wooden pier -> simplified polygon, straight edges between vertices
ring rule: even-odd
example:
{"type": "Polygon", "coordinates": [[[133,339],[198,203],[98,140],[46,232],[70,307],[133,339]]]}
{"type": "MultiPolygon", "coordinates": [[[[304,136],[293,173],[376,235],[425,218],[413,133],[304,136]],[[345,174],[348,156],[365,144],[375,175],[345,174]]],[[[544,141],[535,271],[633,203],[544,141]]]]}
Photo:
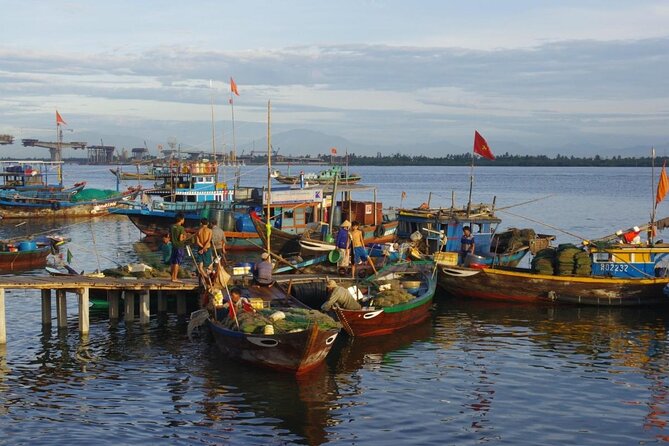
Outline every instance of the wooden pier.
{"type": "Polygon", "coordinates": [[[120,297],[124,298],[124,319],[129,322],[135,319],[135,297],[139,296],[139,320],[141,324],[148,324],[150,317],[150,292],[155,291],[157,295],[158,313],[166,312],[167,308],[166,292],[182,293],[177,295],[177,314],[186,315],[186,294],[199,290],[199,284],[196,280],[188,279],[181,282],[172,282],[167,279],[151,279],[72,276],[15,276],[13,277],[0,277],[0,345],[6,344],[7,340],[6,334],[5,289],[26,289],[41,290],[42,324],[48,326],[52,325],[52,291],[55,291],[57,323],[59,328],[67,327],[66,293],[73,293],[77,295],[79,312],[78,316],[79,330],[80,334],[89,334],[89,300],[90,290],[106,291],[109,304],[109,317],[113,320],[119,318],[119,307],[120,297]]]}

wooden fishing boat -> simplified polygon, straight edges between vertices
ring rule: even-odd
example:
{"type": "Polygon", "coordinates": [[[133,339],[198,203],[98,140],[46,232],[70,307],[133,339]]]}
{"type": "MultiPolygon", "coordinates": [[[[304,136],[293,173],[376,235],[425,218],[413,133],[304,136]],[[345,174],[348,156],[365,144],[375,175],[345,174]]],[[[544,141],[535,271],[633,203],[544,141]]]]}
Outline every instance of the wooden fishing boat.
{"type": "Polygon", "coordinates": [[[129,188],[125,191],[119,192],[110,190],[86,189],[72,195],[67,199],[30,197],[17,193],[11,196],[0,196],[0,216],[5,219],[20,218],[70,218],[94,216],[108,214],[110,209],[134,200],[140,192],[140,188],[129,188]]]}
{"type": "Polygon", "coordinates": [[[37,237],[29,240],[25,240],[9,242],[0,242],[0,272],[6,272],[35,269],[45,267],[48,255],[54,253],[58,253],[58,247],[63,244],[66,240],[60,237],[37,237]]]}
{"type": "MultiPolygon", "coordinates": [[[[376,275],[370,276],[358,284],[348,278],[339,280],[340,286],[356,286],[358,290],[368,289],[369,295],[362,299],[370,298],[361,310],[345,310],[338,308],[333,309],[346,332],[351,336],[373,336],[389,334],[408,326],[416,324],[429,317],[437,282],[434,262],[428,261],[393,263],[381,269],[376,275]],[[392,287],[394,282],[395,286],[399,281],[413,297],[396,305],[380,306],[374,301],[380,302],[379,288],[384,285],[392,287]]],[[[290,281],[289,293],[302,302],[312,308],[319,308],[328,298],[324,279],[320,281],[311,279],[305,282],[290,281]]]]}
{"type": "MultiPolygon", "coordinates": [[[[273,328],[274,334],[265,334],[264,327],[261,327],[262,333],[248,333],[235,327],[228,318],[219,320],[211,311],[207,323],[218,347],[222,353],[230,357],[255,365],[298,374],[307,372],[321,365],[331,349],[341,327],[338,323],[322,314],[318,316],[318,321],[328,321],[323,325],[318,322],[310,322],[308,316],[304,328],[280,332],[275,322],[273,328]]],[[[262,300],[261,305],[271,311],[288,311],[299,306],[298,302],[286,295],[280,287],[261,287],[252,289],[253,298],[262,300]]]]}
{"type": "MultiPolygon", "coordinates": [[[[411,278],[419,283],[418,289],[414,291],[415,298],[406,302],[391,306],[379,308],[375,306],[364,308],[360,310],[347,310],[336,307],[334,310],[345,331],[351,336],[358,336],[363,337],[389,334],[400,329],[419,323],[429,317],[436,288],[436,279],[433,262],[409,262],[393,264],[384,268],[375,275],[368,278],[367,282],[375,282],[379,283],[396,278],[406,279],[411,278]]],[[[374,304],[374,298],[370,301],[374,304]]]]}
{"type": "Polygon", "coordinates": [[[590,274],[585,276],[540,274],[529,268],[507,268],[503,267],[483,268],[473,268],[453,266],[444,266],[439,268],[439,285],[450,294],[459,297],[512,302],[555,303],[608,306],[635,306],[665,304],[669,299],[663,295],[663,289],[669,282],[664,266],[669,258],[669,245],[642,246],[614,245],[609,247],[588,246],[588,251],[591,261],[590,274]]]}
{"type": "Polygon", "coordinates": [[[662,292],[664,286],[669,283],[669,278],[630,279],[605,277],[594,277],[556,276],[536,274],[528,270],[509,270],[498,268],[475,269],[462,267],[441,267],[439,274],[439,285],[453,296],[460,297],[503,301],[510,302],[559,303],[607,306],[630,306],[666,304],[669,300],[662,292]]]}
{"type": "Polygon", "coordinates": [[[334,166],[329,169],[316,173],[309,173],[297,175],[283,175],[279,172],[275,172],[272,176],[275,180],[283,184],[300,185],[303,187],[318,185],[328,185],[333,184],[336,178],[339,185],[355,184],[361,181],[362,178],[356,174],[348,174],[342,170],[340,166],[334,166]]]}

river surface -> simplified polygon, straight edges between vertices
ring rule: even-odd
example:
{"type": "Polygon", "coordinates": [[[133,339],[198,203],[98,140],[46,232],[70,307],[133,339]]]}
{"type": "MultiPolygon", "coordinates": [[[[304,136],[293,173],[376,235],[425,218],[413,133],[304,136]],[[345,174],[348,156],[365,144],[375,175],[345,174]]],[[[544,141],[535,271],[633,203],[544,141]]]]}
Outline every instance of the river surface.
{"type": "MultiPolygon", "coordinates": [[[[84,338],[77,333],[77,305],[68,294],[68,330],[42,329],[39,296],[32,291],[8,291],[6,301],[8,344],[0,347],[0,444],[295,444],[388,445],[397,444],[616,445],[655,444],[669,441],[669,360],[667,336],[669,312],[663,308],[621,309],[536,306],[468,301],[437,294],[431,320],[388,337],[350,340],[341,335],[323,367],[301,378],[253,368],[225,359],[206,335],[189,342],[185,326],[172,315],[166,323],[153,317],[149,326],[109,322],[105,313],[92,313],[90,334],[84,338]]],[[[640,168],[584,168],[484,167],[475,169],[473,202],[496,202],[503,227],[528,227],[557,236],[560,243],[601,236],[648,221],[653,200],[651,172],[640,168]]],[[[141,235],[125,217],[109,216],[86,221],[34,222],[0,221],[0,238],[55,229],[72,239],[73,266],[87,271],[139,260],[132,247],[141,235]]],[[[363,167],[350,170],[362,175],[366,184],[376,185],[385,207],[401,205],[417,206],[431,197],[431,206],[464,205],[469,191],[469,167],[363,167]]],[[[106,167],[66,165],[65,184],[86,180],[90,187],[115,188],[115,179],[106,167]]],[[[265,167],[244,166],[241,185],[262,185],[266,176],[265,167]]],[[[658,217],[668,216],[669,202],[658,206],[658,217]]],[[[372,199],[371,192],[358,197],[372,199]]]]}

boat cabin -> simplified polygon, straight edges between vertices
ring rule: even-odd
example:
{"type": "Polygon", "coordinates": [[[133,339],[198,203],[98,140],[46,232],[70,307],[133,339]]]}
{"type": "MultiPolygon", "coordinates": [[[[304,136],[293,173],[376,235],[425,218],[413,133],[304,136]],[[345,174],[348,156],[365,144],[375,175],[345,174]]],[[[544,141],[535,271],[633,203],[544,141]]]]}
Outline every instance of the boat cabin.
{"type": "Polygon", "coordinates": [[[399,223],[398,234],[400,238],[408,239],[414,233],[418,231],[426,240],[429,251],[434,252],[439,249],[443,233],[447,238],[446,247],[441,246],[442,251],[460,252],[460,241],[463,234],[463,226],[469,226],[475,239],[475,254],[482,256],[489,256],[491,252],[491,239],[501,220],[494,216],[493,212],[485,206],[480,206],[468,212],[464,209],[441,208],[435,209],[402,209],[398,211],[398,219],[399,223]]]}
{"type": "Polygon", "coordinates": [[[62,161],[36,161],[32,160],[26,161],[17,160],[15,161],[0,161],[0,177],[2,182],[0,188],[5,189],[25,190],[54,189],[62,189],[62,176],[61,171],[62,161]]]}
{"type": "Polygon", "coordinates": [[[592,275],[597,276],[605,276],[623,278],[642,278],[665,277],[669,274],[669,245],[663,244],[652,246],[640,246],[624,245],[607,248],[590,247],[590,255],[592,263],[592,275]]]}
{"type": "MultiPolygon", "coordinates": [[[[310,224],[316,223],[319,219],[319,213],[323,200],[323,191],[321,188],[309,189],[297,189],[286,187],[272,188],[271,195],[270,211],[271,213],[270,219],[274,227],[281,230],[289,233],[298,234],[304,232],[310,224]]],[[[267,207],[267,191],[265,190],[262,201],[264,211],[267,207]]]]}

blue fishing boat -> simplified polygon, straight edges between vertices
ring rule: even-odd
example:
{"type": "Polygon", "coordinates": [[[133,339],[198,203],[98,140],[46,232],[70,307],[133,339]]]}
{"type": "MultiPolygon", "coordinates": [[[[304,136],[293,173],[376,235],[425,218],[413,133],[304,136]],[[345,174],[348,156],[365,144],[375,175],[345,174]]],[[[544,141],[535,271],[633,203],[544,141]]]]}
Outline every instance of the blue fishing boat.
{"type": "Polygon", "coordinates": [[[424,206],[413,209],[399,209],[397,219],[399,223],[398,234],[401,239],[411,239],[415,246],[411,251],[412,257],[418,259],[425,258],[426,254],[442,252],[459,254],[464,226],[470,227],[475,245],[475,252],[464,258],[457,258],[455,264],[460,263],[489,266],[495,264],[499,265],[514,266],[531,250],[535,252],[549,246],[553,236],[542,234],[537,234],[530,230],[512,230],[501,232],[496,232],[501,220],[494,213],[493,206],[482,204],[468,208],[428,208],[424,206]]]}

